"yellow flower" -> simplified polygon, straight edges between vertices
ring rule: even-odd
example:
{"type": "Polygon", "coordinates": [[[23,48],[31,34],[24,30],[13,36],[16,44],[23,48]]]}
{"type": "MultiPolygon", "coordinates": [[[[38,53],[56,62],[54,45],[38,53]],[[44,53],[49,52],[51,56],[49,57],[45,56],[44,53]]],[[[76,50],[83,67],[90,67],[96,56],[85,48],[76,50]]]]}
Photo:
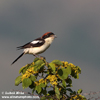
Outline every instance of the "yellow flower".
{"type": "Polygon", "coordinates": [[[66,98],[63,94],[63,99],[66,100],[66,98]]]}
{"type": "Polygon", "coordinates": [[[43,78],[39,80],[39,83],[44,83],[45,82],[43,78]]]}
{"type": "Polygon", "coordinates": [[[68,67],[68,62],[66,62],[68,61],[64,62],[64,67],[68,67]]]}
{"type": "Polygon", "coordinates": [[[38,71],[34,71],[34,67],[30,67],[32,68],[27,69],[25,73],[22,77],[22,82],[23,80],[24,79],[30,77],[31,73],[32,74],[38,73],[38,71]]]}
{"type": "Polygon", "coordinates": [[[55,80],[54,82],[50,82],[50,84],[55,85],[57,85],[57,82],[55,80]]]}
{"type": "Polygon", "coordinates": [[[71,63],[68,64],[72,67],[75,67],[75,65],[71,63]]]}
{"type": "Polygon", "coordinates": [[[61,67],[63,68],[68,66],[68,62],[67,61],[63,62],[65,61],[62,61],[63,65],[61,67]]]}
{"type": "Polygon", "coordinates": [[[60,92],[62,88],[59,88],[59,90],[60,92]]]}
{"type": "Polygon", "coordinates": [[[74,99],[78,98],[77,97],[77,95],[72,98],[74,99]]]}
{"type": "Polygon", "coordinates": [[[77,73],[77,70],[75,70],[75,73],[77,73]]]}
{"type": "Polygon", "coordinates": [[[32,65],[34,65],[34,62],[32,62],[32,65]]]}
{"type": "Polygon", "coordinates": [[[50,84],[55,85],[57,85],[57,77],[54,75],[50,75],[45,79],[48,79],[50,82],[50,84]]]}
{"type": "Polygon", "coordinates": [[[41,85],[39,84],[44,83],[47,81],[45,80],[43,78],[38,81],[34,82],[36,86],[37,85],[41,85]]]}
{"type": "Polygon", "coordinates": [[[68,62],[67,61],[63,64],[68,65],[68,62]]]}
{"type": "Polygon", "coordinates": [[[37,84],[35,85],[38,86],[39,84],[39,82],[37,81],[33,83],[37,84]]]}
{"type": "Polygon", "coordinates": [[[82,95],[76,95],[72,97],[71,98],[70,100],[74,100],[72,99],[78,100],[83,100],[82,95]]]}
{"type": "Polygon", "coordinates": [[[30,73],[28,74],[24,74],[22,77],[22,82],[23,80],[24,79],[30,77],[31,74],[30,73]]]}

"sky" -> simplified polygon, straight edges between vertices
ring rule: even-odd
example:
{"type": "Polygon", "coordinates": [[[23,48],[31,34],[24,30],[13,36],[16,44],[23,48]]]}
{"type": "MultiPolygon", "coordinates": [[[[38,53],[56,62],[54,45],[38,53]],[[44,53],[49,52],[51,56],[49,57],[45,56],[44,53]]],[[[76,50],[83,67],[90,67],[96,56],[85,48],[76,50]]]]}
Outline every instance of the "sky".
{"type": "Polygon", "coordinates": [[[96,91],[94,92],[100,91],[100,58],[100,1],[98,0],[47,0],[49,1],[43,0],[0,0],[0,41],[1,45],[0,50],[0,68],[1,66],[0,75],[1,83],[0,88],[0,92],[11,91],[11,89],[17,90],[28,91],[32,92],[31,91],[30,89],[22,89],[21,85],[17,86],[14,85],[15,78],[20,75],[19,74],[18,72],[20,68],[28,63],[32,62],[34,58],[34,56],[30,55],[25,55],[21,58],[13,65],[11,67],[11,63],[22,53],[22,50],[17,50],[16,47],[23,45],[37,38],[42,36],[43,34],[47,32],[51,32],[55,33],[57,37],[53,42],[49,49],[42,53],[41,56],[45,56],[47,61],[50,62],[55,59],[58,59],[62,61],[67,61],[76,65],[80,66],[82,72],[79,76],[79,79],[73,79],[72,77],[73,82],[73,86],[72,89],[76,91],[81,88],[82,90],[83,88],[83,93],[89,92],[92,91],[96,91]]]}

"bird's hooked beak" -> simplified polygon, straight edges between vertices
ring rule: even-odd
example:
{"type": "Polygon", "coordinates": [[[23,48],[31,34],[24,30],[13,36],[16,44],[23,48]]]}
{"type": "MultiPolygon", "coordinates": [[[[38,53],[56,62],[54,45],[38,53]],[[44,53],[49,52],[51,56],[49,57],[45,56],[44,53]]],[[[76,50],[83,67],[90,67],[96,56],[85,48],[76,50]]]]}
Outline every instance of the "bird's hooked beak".
{"type": "Polygon", "coordinates": [[[54,38],[57,38],[56,34],[55,36],[54,34],[54,38]]]}

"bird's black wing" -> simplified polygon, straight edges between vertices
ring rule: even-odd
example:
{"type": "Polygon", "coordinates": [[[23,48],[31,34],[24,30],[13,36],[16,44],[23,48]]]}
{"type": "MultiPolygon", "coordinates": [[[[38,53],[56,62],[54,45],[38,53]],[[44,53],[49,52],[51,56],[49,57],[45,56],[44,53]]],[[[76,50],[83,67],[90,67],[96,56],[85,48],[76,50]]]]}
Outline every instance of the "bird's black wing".
{"type": "Polygon", "coordinates": [[[38,38],[22,46],[17,47],[18,49],[22,49],[29,48],[38,47],[42,46],[45,42],[44,39],[38,38]]]}

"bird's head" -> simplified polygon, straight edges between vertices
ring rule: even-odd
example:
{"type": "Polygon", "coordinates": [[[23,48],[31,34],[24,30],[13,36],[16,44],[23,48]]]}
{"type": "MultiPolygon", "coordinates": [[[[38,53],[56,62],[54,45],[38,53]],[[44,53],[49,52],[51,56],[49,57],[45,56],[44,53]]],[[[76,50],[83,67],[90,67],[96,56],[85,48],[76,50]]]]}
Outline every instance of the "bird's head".
{"type": "Polygon", "coordinates": [[[52,32],[46,32],[41,38],[50,43],[51,45],[52,41],[56,38],[56,35],[52,32]]]}
{"type": "Polygon", "coordinates": [[[52,38],[56,38],[56,35],[54,33],[50,32],[46,32],[42,37],[44,39],[51,37],[52,38]]]}

